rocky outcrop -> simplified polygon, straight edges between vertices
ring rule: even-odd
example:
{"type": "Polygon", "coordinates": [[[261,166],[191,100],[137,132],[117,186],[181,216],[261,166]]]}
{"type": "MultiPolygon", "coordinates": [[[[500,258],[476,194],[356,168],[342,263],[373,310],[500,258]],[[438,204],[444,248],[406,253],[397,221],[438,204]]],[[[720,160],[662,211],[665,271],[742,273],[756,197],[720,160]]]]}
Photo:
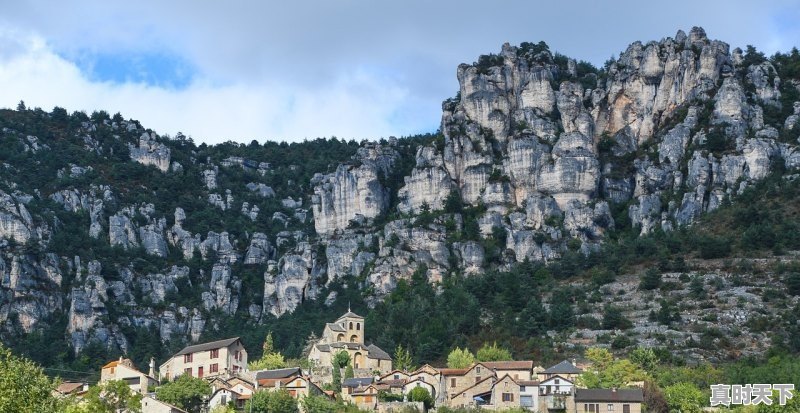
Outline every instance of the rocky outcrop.
{"type": "Polygon", "coordinates": [[[238,308],[241,285],[241,280],[232,275],[231,269],[228,264],[220,263],[214,265],[211,271],[211,278],[208,291],[202,293],[203,306],[207,311],[218,310],[229,315],[233,315],[238,308]]]}
{"type": "Polygon", "coordinates": [[[275,259],[275,250],[269,242],[269,241],[265,233],[254,233],[250,240],[250,244],[245,255],[244,264],[252,265],[257,264],[263,264],[270,260],[275,259]]]}
{"type": "Polygon", "coordinates": [[[35,233],[33,230],[33,223],[32,218],[24,204],[14,197],[0,190],[0,239],[7,240],[12,240],[18,243],[27,244],[35,233]]]}
{"type": "Polygon", "coordinates": [[[263,313],[278,317],[288,312],[293,312],[301,302],[310,299],[316,299],[319,292],[318,280],[324,272],[324,268],[318,266],[316,258],[311,246],[306,242],[301,242],[293,251],[283,256],[272,270],[268,270],[264,275],[264,300],[263,313]]]}
{"type": "Polygon", "coordinates": [[[354,157],[354,165],[339,165],[335,173],[327,175],[316,175],[312,181],[314,192],[312,199],[312,209],[314,216],[315,230],[320,234],[327,234],[339,229],[346,229],[353,220],[357,221],[374,218],[385,212],[389,205],[389,193],[381,182],[382,177],[386,177],[399,155],[394,149],[375,144],[361,147],[354,157]]]}
{"type": "Polygon", "coordinates": [[[144,165],[152,165],[163,172],[167,172],[170,167],[170,149],[165,145],[157,141],[157,136],[153,133],[145,133],[140,136],[137,147],[129,143],[130,157],[131,159],[144,165]]]}

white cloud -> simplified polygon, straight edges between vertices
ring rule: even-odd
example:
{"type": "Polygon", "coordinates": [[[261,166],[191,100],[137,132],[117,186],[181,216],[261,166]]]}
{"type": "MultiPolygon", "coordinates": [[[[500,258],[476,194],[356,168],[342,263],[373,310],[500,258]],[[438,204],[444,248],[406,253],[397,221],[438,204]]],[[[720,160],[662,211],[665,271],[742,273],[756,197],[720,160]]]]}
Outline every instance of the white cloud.
{"type": "MultiPolygon", "coordinates": [[[[186,89],[172,90],[136,83],[92,82],[71,62],[59,56],[38,36],[0,33],[0,49],[10,51],[0,57],[0,106],[15,107],[19,100],[24,100],[29,107],[39,106],[46,110],[59,106],[72,110],[120,112],[125,116],[140,120],[144,125],[162,133],[174,134],[179,131],[209,143],[231,140],[242,141],[272,139],[294,140],[334,135],[345,138],[376,138],[407,132],[390,121],[399,104],[413,100],[406,89],[365,71],[356,71],[316,90],[295,89],[276,80],[257,84],[231,83],[220,85],[203,78],[195,79],[186,89]]],[[[429,125],[419,122],[407,127],[422,129],[429,125]]]]}
{"type": "Polygon", "coordinates": [[[490,3],[473,0],[413,0],[381,2],[370,0],[301,0],[294,2],[241,1],[224,3],[187,0],[145,0],[123,3],[94,0],[61,1],[35,0],[4,4],[0,19],[0,105],[14,107],[19,99],[46,109],[56,105],[72,109],[119,111],[164,134],[182,131],[202,141],[282,139],[292,140],[322,136],[366,138],[431,131],[438,126],[441,101],[457,92],[455,73],[458,63],[475,61],[480,54],[499,51],[502,43],[545,40],[556,51],[598,64],[636,40],[658,40],[695,25],[703,26],[711,38],[723,40],[737,48],[752,44],[769,53],[790,48],[799,36],[797,0],[678,0],[656,7],[640,0],[545,2],[518,0],[490,3]],[[141,56],[163,54],[176,57],[196,70],[191,85],[178,91],[133,83],[116,84],[91,81],[72,63],[96,54],[141,56]]]}

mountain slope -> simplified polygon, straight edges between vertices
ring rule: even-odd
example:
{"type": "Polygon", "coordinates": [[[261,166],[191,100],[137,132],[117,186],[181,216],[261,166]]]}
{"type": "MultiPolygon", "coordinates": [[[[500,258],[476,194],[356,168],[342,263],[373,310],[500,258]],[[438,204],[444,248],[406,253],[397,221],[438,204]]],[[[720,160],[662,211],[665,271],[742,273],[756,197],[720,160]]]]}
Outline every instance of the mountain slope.
{"type": "Polygon", "coordinates": [[[460,92],[444,102],[441,133],[371,143],[321,139],[298,144],[196,145],[187,136],[162,137],[121,116],[24,109],[0,112],[0,218],[3,338],[46,363],[83,366],[120,352],[131,352],[136,360],[163,356],[185,342],[239,334],[255,349],[267,329],[275,330],[278,344],[294,357],[303,350],[305,338],[351,303],[374,327],[366,336],[386,348],[408,345],[419,360],[436,360],[451,346],[499,336],[520,353],[577,351],[578,346],[600,342],[620,347],[637,341],[679,350],[691,357],[724,357],[763,352],[766,347],[747,342],[767,338],[765,327],[791,316],[779,307],[795,305],[791,296],[774,301],[761,291],[784,291],[773,284],[793,272],[765,251],[781,254],[798,248],[796,214],[788,205],[796,185],[790,179],[800,164],[800,55],[796,52],[767,59],[754,49],[733,50],[696,28],[658,42],[634,43],[602,69],[550,52],[545,43],[504,46],[501,52],[458,67],[460,92]],[[715,258],[732,255],[765,257],[741,260],[739,274],[715,258]],[[731,322],[760,324],[738,330],[727,345],[718,345],[731,322]],[[655,265],[658,271],[647,273],[655,287],[639,289],[640,275],[655,265]],[[742,300],[753,305],[740,314],[735,307],[742,300]],[[704,318],[712,307],[720,316],[704,318]]]}

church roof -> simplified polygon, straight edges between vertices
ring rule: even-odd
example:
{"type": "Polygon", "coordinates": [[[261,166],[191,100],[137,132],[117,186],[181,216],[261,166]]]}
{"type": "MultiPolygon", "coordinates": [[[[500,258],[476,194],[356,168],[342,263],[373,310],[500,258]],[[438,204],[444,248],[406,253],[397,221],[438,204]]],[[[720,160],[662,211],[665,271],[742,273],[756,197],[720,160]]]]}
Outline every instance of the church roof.
{"type": "Polygon", "coordinates": [[[391,356],[383,350],[377,346],[372,344],[367,347],[370,358],[381,360],[392,360],[391,356]]]}
{"type": "Polygon", "coordinates": [[[347,330],[342,326],[336,323],[327,323],[327,325],[332,331],[341,332],[346,332],[347,330]]]}
{"type": "Polygon", "coordinates": [[[363,319],[365,318],[356,314],[351,311],[348,311],[348,312],[341,316],[339,319],[340,320],[344,318],[356,318],[363,319]]]}

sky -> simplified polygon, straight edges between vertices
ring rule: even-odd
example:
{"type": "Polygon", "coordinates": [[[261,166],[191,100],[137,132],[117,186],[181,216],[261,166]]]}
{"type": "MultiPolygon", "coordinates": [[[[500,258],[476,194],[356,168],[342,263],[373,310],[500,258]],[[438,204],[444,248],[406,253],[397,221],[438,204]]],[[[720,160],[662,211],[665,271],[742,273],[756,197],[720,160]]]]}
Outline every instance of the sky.
{"type": "Polygon", "coordinates": [[[709,37],[743,49],[748,43],[769,54],[800,45],[800,0],[727,1],[703,0],[656,2],[637,0],[577,1],[487,0],[362,0],[230,1],[192,0],[115,2],[106,0],[46,1],[0,0],[0,107],[15,108],[19,101],[50,111],[55,105],[74,110],[118,112],[165,136],[181,132],[199,142],[297,141],[322,137],[374,139],[435,131],[440,124],[441,102],[457,92],[456,67],[461,63],[472,63],[482,54],[499,52],[502,44],[545,40],[554,51],[599,65],[634,41],[659,40],[696,25],[704,27],[709,37]]]}

